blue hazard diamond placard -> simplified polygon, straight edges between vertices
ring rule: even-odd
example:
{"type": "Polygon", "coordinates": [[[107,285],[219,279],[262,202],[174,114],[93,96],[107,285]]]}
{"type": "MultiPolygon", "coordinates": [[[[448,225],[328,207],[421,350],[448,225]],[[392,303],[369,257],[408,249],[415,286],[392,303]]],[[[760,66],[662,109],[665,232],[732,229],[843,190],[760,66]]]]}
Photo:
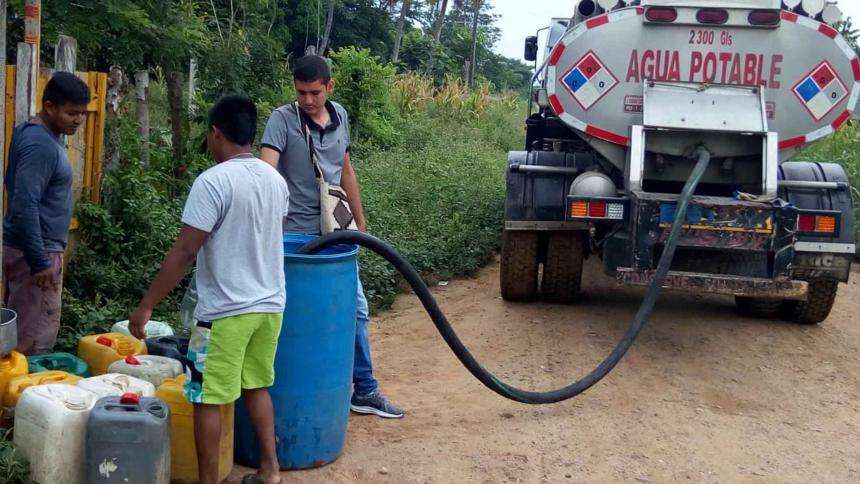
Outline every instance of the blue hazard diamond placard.
{"type": "Polygon", "coordinates": [[[589,51],[567,71],[561,76],[561,81],[567,90],[586,112],[620,82],[617,79],[593,52],[589,51]]]}
{"type": "Polygon", "coordinates": [[[849,95],[849,90],[828,61],[822,61],[813,71],[803,78],[794,86],[793,90],[797,98],[815,120],[820,121],[832,111],[849,95]]]}

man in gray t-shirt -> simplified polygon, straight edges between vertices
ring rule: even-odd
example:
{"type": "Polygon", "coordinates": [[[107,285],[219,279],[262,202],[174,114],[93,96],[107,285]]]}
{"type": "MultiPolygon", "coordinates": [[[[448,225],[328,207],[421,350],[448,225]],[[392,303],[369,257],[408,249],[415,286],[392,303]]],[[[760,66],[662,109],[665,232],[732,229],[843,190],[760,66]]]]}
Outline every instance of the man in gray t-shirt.
{"type": "Polygon", "coordinates": [[[183,226],[175,244],[166,257],[157,276],[130,318],[129,329],[138,338],[144,338],[144,328],[154,308],[184,277],[191,262],[197,258],[197,286],[199,297],[195,326],[189,343],[184,394],[194,406],[194,429],[199,458],[199,483],[218,483],[219,446],[222,409],[242,396],[257,434],[260,453],[260,469],[253,482],[282,483],[276,453],[272,403],[267,389],[274,383],[274,363],[285,304],[285,282],[283,268],[283,223],[288,210],[289,194],[285,181],[271,166],[250,154],[256,131],[257,113],[253,102],[245,96],[225,96],[210,110],[207,146],[218,164],[198,176],[189,194],[182,217],[183,226]]]}
{"type": "MultiPolygon", "coordinates": [[[[319,190],[310,156],[309,148],[302,130],[301,115],[307,123],[323,175],[328,183],[340,185],[345,191],[359,230],[366,231],[366,226],[357,178],[350,159],[350,146],[349,121],[346,109],[328,99],[334,88],[328,64],[320,56],[307,56],[298,60],[294,67],[294,79],[298,97],[297,102],[276,109],[268,121],[262,141],[261,158],[279,170],[286,180],[291,194],[291,202],[286,224],[287,232],[320,235],[320,207],[319,190]]],[[[355,354],[351,408],[358,413],[374,414],[386,418],[400,418],[404,413],[385,398],[378,389],[378,383],[373,374],[368,334],[369,314],[367,301],[359,279],[358,290],[355,354]]]]}

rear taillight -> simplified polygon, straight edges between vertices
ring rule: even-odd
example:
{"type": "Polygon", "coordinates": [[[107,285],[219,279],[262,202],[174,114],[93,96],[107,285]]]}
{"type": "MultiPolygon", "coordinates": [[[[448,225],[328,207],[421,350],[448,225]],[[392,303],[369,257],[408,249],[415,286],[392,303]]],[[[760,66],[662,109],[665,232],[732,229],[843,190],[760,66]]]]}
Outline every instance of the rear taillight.
{"type": "Polygon", "coordinates": [[[622,221],[625,217],[625,205],[622,201],[600,200],[571,200],[569,210],[569,215],[571,219],[598,219],[622,221]]]}
{"type": "Polygon", "coordinates": [[[729,17],[728,11],[723,9],[700,9],[697,13],[696,17],[698,22],[704,24],[722,25],[728,21],[729,17]]]}
{"type": "Polygon", "coordinates": [[[779,24],[781,19],[781,15],[779,11],[771,10],[754,10],[749,15],[748,20],[751,25],[760,26],[774,26],[779,24]]]}
{"type": "Polygon", "coordinates": [[[650,7],[645,14],[647,20],[651,22],[658,22],[669,23],[674,22],[677,18],[678,14],[676,9],[671,7],[650,7]]]}
{"type": "Polygon", "coordinates": [[[802,214],[798,216],[797,231],[804,233],[825,234],[834,235],[838,233],[838,224],[836,216],[831,215],[802,214]]]}
{"type": "Polygon", "coordinates": [[[607,213],[607,206],[606,202],[600,201],[594,201],[589,203],[589,217],[594,218],[605,218],[607,213]]]}
{"type": "Polygon", "coordinates": [[[800,215],[798,218],[798,230],[802,232],[815,232],[815,215],[800,215]]]}

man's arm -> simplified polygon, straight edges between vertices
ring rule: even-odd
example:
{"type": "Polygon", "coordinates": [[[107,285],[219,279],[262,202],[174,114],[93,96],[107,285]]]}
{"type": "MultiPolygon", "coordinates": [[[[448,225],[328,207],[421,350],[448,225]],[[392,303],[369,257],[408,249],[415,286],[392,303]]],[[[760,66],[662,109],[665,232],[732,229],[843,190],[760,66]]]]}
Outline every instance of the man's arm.
{"type": "Polygon", "coordinates": [[[129,330],[136,337],[141,339],[145,338],[145,325],[150,320],[153,309],[159,303],[175,288],[184,277],[188,268],[194,261],[198,252],[207,239],[209,233],[192,227],[188,225],[184,225],[176,241],[164,260],[158,274],[145,294],[134,314],[130,317],[129,330]]]}
{"type": "Polygon", "coordinates": [[[350,153],[348,151],[345,156],[341,182],[341,186],[347,194],[348,201],[359,230],[366,233],[366,222],[364,214],[359,185],[355,171],[351,163],[350,153]]]}
{"type": "Polygon", "coordinates": [[[38,144],[30,144],[22,147],[18,155],[18,161],[15,177],[15,193],[9,202],[8,215],[20,239],[18,243],[37,285],[43,289],[50,280],[52,267],[44,248],[44,242],[42,237],[40,217],[40,203],[54,168],[56,155],[38,144]]]}
{"type": "Polygon", "coordinates": [[[281,110],[274,110],[267,122],[261,141],[261,159],[277,169],[281,153],[286,150],[288,139],[288,125],[285,116],[281,110]]]}
{"type": "Polygon", "coordinates": [[[261,147],[261,154],[260,158],[264,161],[269,164],[274,168],[277,169],[281,153],[274,149],[266,146],[261,147]]]}

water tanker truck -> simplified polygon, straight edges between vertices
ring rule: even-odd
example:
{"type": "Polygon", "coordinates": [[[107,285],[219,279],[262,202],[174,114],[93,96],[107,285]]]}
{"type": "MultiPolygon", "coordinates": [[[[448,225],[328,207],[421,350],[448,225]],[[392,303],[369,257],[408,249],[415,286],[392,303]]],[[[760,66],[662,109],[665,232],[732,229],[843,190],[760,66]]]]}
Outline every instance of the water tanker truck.
{"type": "Polygon", "coordinates": [[[573,303],[579,297],[584,259],[598,256],[606,273],[626,285],[649,285],[673,223],[681,191],[703,152],[711,159],[686,212],[671,270],[663,285],[665,289],[734,296],[741,312],[761,317],[780,317],[806,324],[818,324],[829,316],[840,282],[847,282],[855,255],[855,218],[848,176],[838,164],[794,161],[802,148],[835,132],[852,117],[860,94],[860,63],[854,50],[832,25],[840,15],[825,1],[734,0],[718,1],[648,0],[629,2],[581,0],[571,19],[553,19],[544,56],[538,56],[537,37],[526,39],[526,59],[543,62],[535,74],[525,150],[508,154],[506,216],[501,259],[501,290],[505,300],[573,303]]]}

